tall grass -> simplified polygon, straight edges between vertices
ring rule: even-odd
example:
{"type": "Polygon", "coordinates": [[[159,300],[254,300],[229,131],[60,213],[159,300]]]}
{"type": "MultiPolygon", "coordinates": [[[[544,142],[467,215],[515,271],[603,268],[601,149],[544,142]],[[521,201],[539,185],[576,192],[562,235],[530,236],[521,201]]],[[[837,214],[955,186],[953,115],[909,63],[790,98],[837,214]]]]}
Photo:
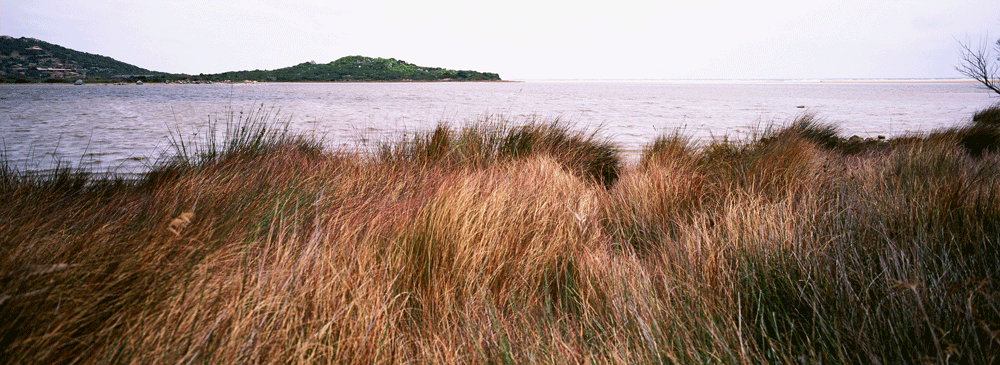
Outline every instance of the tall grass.
{"type": "Polygon", "coordinates": [[[511,161],[528,159],[542,155],[550,156],[563,168],[585,179],[607,186],[612,185],[617,179],[623,167],[620,150],[606,138],[599,136],[597,130],[589,133],[571,130],[569,126],[557,120],[545,123],[534,119],[515,124],[509,120],[491,116],[482,121],[457,130],[446,124],[440,124],[430,133],[417,133],[411,138],[383,144],[377,147],[377,162],[385,164],[414,163],[424,166],[435,165],[450,168],[478,168],[511,161]]]}
{"type": "Polygon", "coordinates": [[[634,165],[624,165],[616,147],[594,133],[577,132],[559,122],[483,123],[456,130],[445,125],[414,138],[384,144],[372,153],[321,150],[318,142],[289,134],[266,113],[227,125],[227,138],[174,142],[176,157],[156,165],[142,180],[68,174],[43,176],[0,167],[0,314],[0,359],[7,363],[916,363],[995,363],[1000,349],[1000,307],[996,277],[1000,270],[1000,157],[990,145],[977,151],[964,140],[973,126],[857,146],[810,116],[742,141],[717,140],[700,145],[677,133],[657,137],[634,165]]]}

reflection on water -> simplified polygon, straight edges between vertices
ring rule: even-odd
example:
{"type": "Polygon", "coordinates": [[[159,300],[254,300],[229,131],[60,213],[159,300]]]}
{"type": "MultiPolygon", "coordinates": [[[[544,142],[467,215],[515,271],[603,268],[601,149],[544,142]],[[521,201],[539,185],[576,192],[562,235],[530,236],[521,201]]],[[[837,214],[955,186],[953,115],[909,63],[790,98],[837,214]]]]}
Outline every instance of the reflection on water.
{"type": "Polygon", "coordinates": [[[187,139],[197,138],[212,119],[225,120],[231,111],[235,117],[261,108],[279,121],[288,121],[293,131],[321,137],[330,148],[363,149],[372,141],[390,139],[402,133],[428,129],[443,121],[457,126],[500,114],[519,122],[534,117],[546,121],[558,118],[585,129],[599,128],[625,150],[636,151],[659,134],[677,130],[699,139],[725,136],[736,137],[773,123],[784,123],[806,111],[840,126],[846,136],[890,136],[964,124],[974,112],[991,104],[990,95],[971,83],[810,83],[779,82],[761,83],[692,83],[638,82],[413,83],[254,84],[172,85],[0,85],[0,134],[7,159],[20,168],[40,168],[59,160],[98,171],[137,172],[170,150],[168,130],[178,130],[187,139]]]}

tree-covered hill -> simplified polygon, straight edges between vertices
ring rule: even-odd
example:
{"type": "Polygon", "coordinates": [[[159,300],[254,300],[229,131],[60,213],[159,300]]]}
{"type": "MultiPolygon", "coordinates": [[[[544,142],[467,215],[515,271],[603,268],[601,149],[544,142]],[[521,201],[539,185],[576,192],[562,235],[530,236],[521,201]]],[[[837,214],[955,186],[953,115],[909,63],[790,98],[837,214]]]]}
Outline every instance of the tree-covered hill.
{"type": "Polygon", "coordinates": [[[419,66],[392,58],[376,58],[360,56],[348,56],[326,64],[318,64],[314,62],[308,62],[289,67],[273,70],[238,71],[192,77],[200,80],[219,81],[229,80],[234,81],[250,80],[255,81],[402,81],[408,80],[419,81],[443,81],[447,80],[462,81],[495,81],[500,80],[499,74],[464,70],[453,70],[441,68],[419,66]]]}
{"type": "Polygon", "coordinates": [[[348,56],[326,64],[309,62],[274,70],[237,71],[214,74],[187,75],[156,72],[115,60],[109,57],[73,50],[33,38],[0,36],[0,81],[10,82],[29,81],[73,81],[77,79],[97,79],[138,78],[164,82],[184,80],[191,81],[278,81],[287,82],[310,81],[500,81],[499,74],[473,71],[418,66],[401,60],[358,56],[348,56]]]}
{"type": "Polygon", "coordinates": [[[57,79],[110,78],[121,75],[146,75],[163,76],[168,74],[153,71],[115,60],[109,57],[73,50],[36,39],[23,37],[15,38],[8,36],[0,36],[0,78],[9,79],[57,79]]]}

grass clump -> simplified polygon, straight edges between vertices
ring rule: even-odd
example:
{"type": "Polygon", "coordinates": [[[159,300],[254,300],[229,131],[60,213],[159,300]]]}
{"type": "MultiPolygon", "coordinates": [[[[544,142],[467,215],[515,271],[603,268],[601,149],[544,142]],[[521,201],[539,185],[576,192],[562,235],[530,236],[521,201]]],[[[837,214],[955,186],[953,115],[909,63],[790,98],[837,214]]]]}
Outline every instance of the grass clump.
{"type": "Polygon", "coordinates": [[[264,108],[263,104],[250,112],[228,113],[222,121],[217,118],[209,117],[208,124],[203,137],[199,139],[186,139],[179,130],[170,132],[170,141],[174,151],[173,155],[159,162],[159,166],[154,166],[154,171],[167,169],[203,166],[221,162],[226,159],[250,159],[271,154],[278,154],[283,150],[293,150],[306,155],[318,155],[322,153],[322,145],[321,141],[300,135],[289,134],[290,119],[281,121],[278,116],[278,111],[264,108]]]}
{"type": "Polygon", "coordinates": [[[530,120],[525,123],[515,124],[509,121],[496,121],[486,117],[484,121],[456,130],[445,124],[438,125],[433,131],[426,133],[417,133],[412,139],[384,144],[378,147],[377,155],[381,163],[398,164],[436,165],[449,168],[477,168],[510,161],[523,160],[542,155],[550,156],[565,170],[608,187],[616,181],[623,166],[620,150],[606,139],[598,136],[596,131],[591,133],[575,131],[557,120],[549,123],[530,120]]]}
{"type": "Polygon", "coordinates": [[[408,140],[383,145],[373,154],[321,150],[317,142],[287,134],[281,125],[244,123],[224,138],[188,143],[138,181],[71,173],[40,175],[0,167],[0,272],[0,360],[10,363],[631,363],[994,363],[1000,346],[1000,251],[1000,155],[988,148],[976,155],[961,142],[962,128],[847,149],[835,129],[808,117],[744,141],[717,140],[699,145],[676,133],[655,138],[635,165],[622,164],[616,148],[594,134],[574,131],[558,123],[484,123],[456,130],[444,125],[408,140]]]}
{"type": "Polygon", "coordinates": [[[995,105],[979,111],[974,114],[972,118],[972,121],[977,124],[1000,125],[1000,105],[995,105]]]}
{"type": "Polygon", "coordinates": [[[960,143],[972,156],[978,157],[982,155],[986,152],[996,152],[1000,147],[1000,123],[984,122],[977,122],[958,131],[960,143]]]}

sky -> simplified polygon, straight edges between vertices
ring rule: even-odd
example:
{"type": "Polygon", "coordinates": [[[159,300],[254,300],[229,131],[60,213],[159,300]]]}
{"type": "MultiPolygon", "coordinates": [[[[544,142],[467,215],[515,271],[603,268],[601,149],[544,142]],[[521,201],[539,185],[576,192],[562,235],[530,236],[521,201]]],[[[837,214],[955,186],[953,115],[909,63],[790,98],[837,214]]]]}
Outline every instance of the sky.
{"type": "Polygon", "coordinates": [[[155,71],[192,74],[280,68],[310,61],[326,63],[348,55],[394,58],[423,66],[499,73],[506,80],[569,79],[789,79],[958,78],[959,42],[975,43],[1000,37],[1000,0],[851,0],[741,1],[731,0],[639,1],[539,0],[455,1],[217,0],[5,0],[0,3],[0,35],[31,37],[80,51],[103,55],[155,71]]]}

